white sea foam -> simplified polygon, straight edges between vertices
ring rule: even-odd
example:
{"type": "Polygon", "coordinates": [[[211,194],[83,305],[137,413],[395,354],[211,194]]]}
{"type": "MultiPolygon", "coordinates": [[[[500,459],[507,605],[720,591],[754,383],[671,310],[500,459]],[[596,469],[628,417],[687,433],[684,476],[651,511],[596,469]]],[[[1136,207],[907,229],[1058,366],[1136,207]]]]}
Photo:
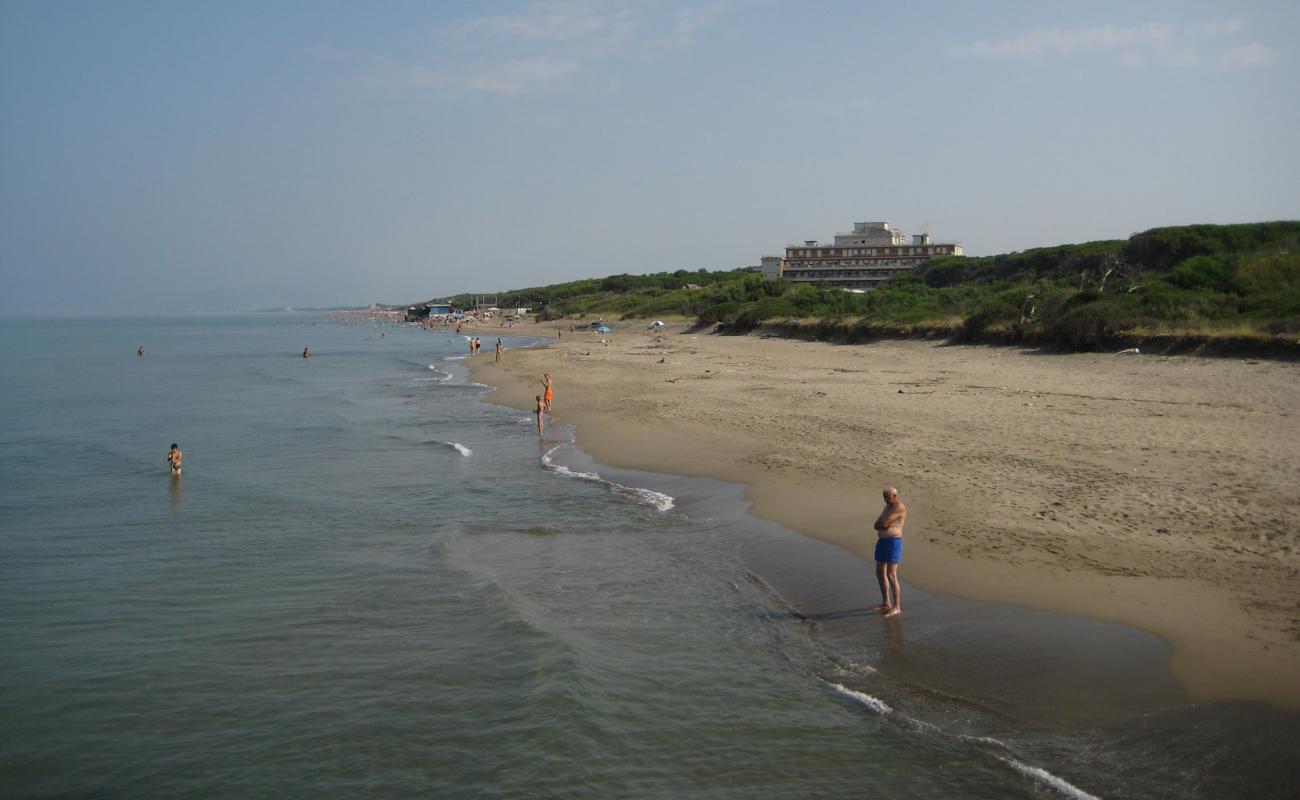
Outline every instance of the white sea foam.
{"type": "Polygon", "coordinates": [[[626,486],[606,479],[597,473],[577,471],[563,465],[553,463],[552,454],[560,447],[558,446],[549,450],[540,457],[540,462],[544,469],[565,477],[597,483],[606,486],[614,493],[651,506],[662,512],[670,511],[675,506],[674,498],[666,494],[647,489],[626,486]]]}
{"type": "Polygon", "coordinates": [[[596,473],[584,472],[573,470],[565,466],[550,464],[546,468],[555,473],[566,477],[594,482],[604,484],[611,484],[596,473]]]}
{"type": "Polygon", "coordinates": [[[834,668],[834,672],[840,675],[846,675],[854,677],[859,677],[876,673],[877,671],[874,667],[849,660],[838,663],[834,668]]]}
{"type": "Polygon", "coordinates": [[[637,501],[653,506],[661,512],[670,511],[674,506],[674,498],[669,495],[651,490],[635,487],[629,487],[618,484],[611,483],[611,487],[615,493],[633,498],[637,501]]]}
{"type": "MultiPolygon", "coordinates": [[[[1052,790],[1072,800],[1099,800],[1101,799],[1079,788],[1043,769],[1031,766],[1008,756],[997,753],[990,753],[1016,771],[1042,784],[1052,790]]],[[[909,719],[898,714],[886,703],[868,694],[850,689],[837,683],[826,682],[838,693],[861,703],[882,716],[892,716],[909,723],[917,725],[924,730],[939,731],[934,726],[909,719]]],[[[1005,751],[1005,745],[995,738],[978,736],[958,735],[956,738],[962,741],[994,747],[1005,751]]]]}
{"type": "Polygon", "coordinates": [[[427,365],[429,370],[433,371],[438,374],[438,378],[439,382],[445,382],[453,378],[453,374],[439,368],[431,364],[427,365]]]}
{"type": "Polygon", "coordinates": [[[460,361],[466,359],[467,357],[465,354],[460,356],[448,356],[443,359],[449,361],[460,361]]]}
{"type": "Polygon", "coordinates": [[[996,756],[1017,771],[1041,783],[1062,795],[1073,800],[1101,800],[1096,796],[1088,793],[1043,769],[1031,766],[1011,758],[1002,756],[996,756]]]}
{"type": "Polygon", "coordinates": [[[841,694],[857,701],[883,716],[887,716],[893,714],[893,709],[887,704],[877,698],[867,694],[850,689],[842,685],[834,683],[828,684],[836,691],[841,694]]]}
{"type": "Polygon", "coordinates": [[[958,735],[958,739],[964,742],[975,744],[989,745],[1003,749],[1007,746],[997,738],[982,736],[958,735]]]}
{"type": "Polygon", "coordinates": [[[458,452],[461,456],[466,457],[472,456],[473,452],[471,449],[457,442],[445,442],[446,445],[458,452]]]}

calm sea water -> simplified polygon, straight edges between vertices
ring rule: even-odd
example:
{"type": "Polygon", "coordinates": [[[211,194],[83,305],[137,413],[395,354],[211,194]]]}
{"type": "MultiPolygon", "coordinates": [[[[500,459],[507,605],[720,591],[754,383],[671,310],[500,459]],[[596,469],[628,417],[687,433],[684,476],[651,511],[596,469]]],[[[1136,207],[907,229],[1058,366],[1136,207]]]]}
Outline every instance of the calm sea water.
{"type": "MultiPolygon", "coordinates": [[[[371,323],[340,325],[305,313],[196,318],[3,322],[0,437],[0,772],[6,797],[472,797],[683,798],[1220,796],[1264,764],[1270,792],[1295,776],[1267,758],[1251,769],[1205,768],[1206,757],[1232,757],[1217,735],[1256,729],[1254,710],[1190,710],[1168,685],[1138,685],[1142,700],[1075,698],[1057,674],[1066,661],[1081,671],[1110,669],[1043,614],[1001,611],[1010,646],[980,649],[987,610],[915,591],[906,629],[862,616],[864,565],[838,551],[747,518],[735,487],[604,469],[587,461],[561,425],[540,444],[530,416],[487,404],[460,364],[462,337],[371,323]],[[169,478],[164,458],[172,441],[186,453],[183,478],[169,478]],[[1211,730],[1170,749],[1161,742],[1190,726],[1211,730]],[[959,671],[936,668],[966,658],[959,671]]],[[[1141,660],[1162,657],[1159,641],[1085,628],[1141,660]]]]}

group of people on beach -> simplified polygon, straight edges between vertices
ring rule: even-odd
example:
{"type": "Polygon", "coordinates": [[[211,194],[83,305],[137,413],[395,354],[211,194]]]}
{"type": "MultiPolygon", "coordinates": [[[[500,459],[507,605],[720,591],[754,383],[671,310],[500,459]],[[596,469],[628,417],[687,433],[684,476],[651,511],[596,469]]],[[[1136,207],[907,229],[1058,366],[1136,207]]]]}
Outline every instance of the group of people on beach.
{"type": "MultiPolygon", "coordinates": [[[[478,337],[471,337],[468,343],[470,357],[476,356],[481,350],[481,343],[478,337]]],[[[503,340],[498,338],[495,345],[495,356],[494,363],[500,364],[504,348],[503,340]]]]}
{"type": "MultiPolygon", "coordinates": [[[[877,537],[874,553],[877,580],[881,592],[882,602],[870,610],[881,613],[885,617],[893,617],[901,614],[901,587],[898,576],[898,569],[902,559],[904,525],[907,517],[907,509],[894,486],[885,486],[883,492],[884,506],[873,524],[877,537]]],[[[551,375],[548,371],[537,381],[543,385],[543,393],[535,396],[534,416],[539,438],[544,438],[545,416],[551,413],[554,394],[554,383],[551,375]]],[[[499,337],[496,344],[495,363],[500,364],[503,347],[502,341],[499,337]]],[[[471,356],[478,353],[478,341],[476,336],[470,340],[471,356]]]]}
{"type": "MultiPolygon", "coordinates": [[[[874,553],[877,577],[882,599],[881,604],[871,609],[891,618],[901,613],[901,589],[898,577],[898,568],[901,562],[903,546],[903,530],[908,511],[895,487],[886,485],[883,490],[884,506],[873,524],[877,537],[874,553]]],[[[554,394],[554,380],[548,371],[537,381],[543,385],[543,393],[535,396],[534,412],[539,439],[544,436],[545,416],[551,413],[554,394]]],[[[172,443],[167,455],[170,474],[174,477],[181,476],[183,455],[177,443],[172,443]]],[[[477,336],[469,339],[470,356],[477,355],[482,346],[477,336]]],[[[502,339],[498,338],[495,347],[495,363],[499,364],[504,348],[502,339]]],[[[312,355],[309,347],[305,347],[302,356],[309,359],[312,355]]],[[[136,353],[143,356],[142,345],[136,353]]]]}

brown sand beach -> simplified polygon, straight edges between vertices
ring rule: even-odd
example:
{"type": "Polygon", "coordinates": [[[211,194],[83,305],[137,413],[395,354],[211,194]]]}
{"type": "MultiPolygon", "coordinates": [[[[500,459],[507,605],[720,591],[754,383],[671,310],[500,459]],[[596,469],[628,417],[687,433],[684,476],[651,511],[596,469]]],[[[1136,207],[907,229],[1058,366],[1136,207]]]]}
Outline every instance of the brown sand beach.
{"type": "Polygon", "coordinates": [[[910,509],[902,578],[926,590],[1124,623],[1152,632],[1173,644],[1169,669],[1194,701],[1254,699],[1300,709],[1300,408],[1300,365],[1284,362],[1124,354],[1047,355],[1032,351],[908,341],[850,345],[689,332],[683,323],[654,334],[639,324],[619,324],[606,347],[595,333],[575,333],[545,347],[509,351],[500,367],[481,355],[473,364],[475,379],[498,387],[490,400],[531,411],[539,375],[549,371],[555,379],[554,420],[576,424],[578,443],[597,460],[611,466],[743,482],[754,514],[845,548],[864,561],[863,580],[868,581],[881,484],[898,485],[910,509]]]}

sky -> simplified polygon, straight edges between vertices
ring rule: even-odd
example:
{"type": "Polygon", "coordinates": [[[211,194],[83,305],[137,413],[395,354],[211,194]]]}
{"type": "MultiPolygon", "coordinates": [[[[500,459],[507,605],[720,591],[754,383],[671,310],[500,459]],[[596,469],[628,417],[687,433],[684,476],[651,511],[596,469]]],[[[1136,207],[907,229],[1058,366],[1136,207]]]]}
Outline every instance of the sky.
{"type": "Polygon", "coordinates": [[[802,239],[825,240],[861,221],[887,221],[909,234],[926,231],[974,256],[1129,235],[1155,226],[1300,218],[1300,66],[1296,42],[1300,2],[835,2],[608,0],[545,2],[100,2],[0,0],[0,315],[174,313],[412,302],[462,292],[492,292],[617,273],[747,266],[802,239]]]}

